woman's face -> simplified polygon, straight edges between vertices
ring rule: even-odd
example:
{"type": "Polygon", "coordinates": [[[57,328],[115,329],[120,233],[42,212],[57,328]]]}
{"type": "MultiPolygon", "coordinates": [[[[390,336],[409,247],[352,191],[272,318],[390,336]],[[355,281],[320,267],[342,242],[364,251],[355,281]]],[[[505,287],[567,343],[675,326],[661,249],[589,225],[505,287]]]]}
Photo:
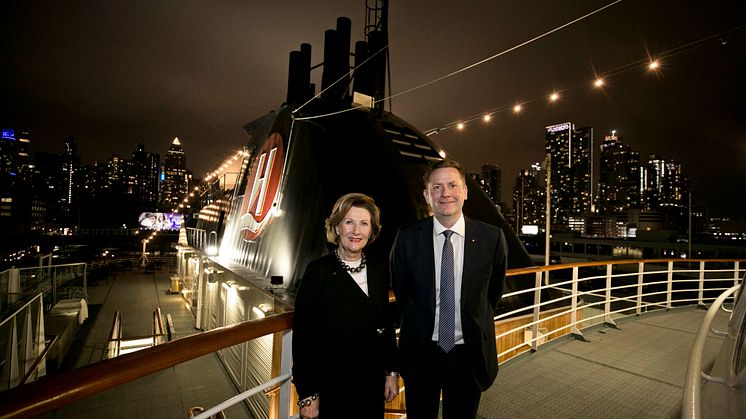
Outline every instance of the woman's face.
{"type": "Polygon", "coordinates": [[[348,259],[353,260],[359,258],[363,249],[367,244],[372,231],[371,226],[371,213],[366,209],[352,206],[341,221],[335,228],[339,238],[339,243],[340,255],[348,259]]]}

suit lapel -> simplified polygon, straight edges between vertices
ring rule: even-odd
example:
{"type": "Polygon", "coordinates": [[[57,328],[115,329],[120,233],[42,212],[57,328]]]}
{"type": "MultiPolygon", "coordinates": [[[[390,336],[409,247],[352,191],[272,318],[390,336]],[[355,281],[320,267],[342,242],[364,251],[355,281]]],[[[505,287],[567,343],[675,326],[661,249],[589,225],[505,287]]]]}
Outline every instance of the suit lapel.
{"type": "Polygon", "coordinates": [[[469,300],[468,298],[464,298],[468,293],[471,288],[473,279],[472,268],[476,266],[478,244],[479,244],[478,230],[475,225],[470,219],[465,217],[465,227],[464,250],[462,276],[461,297],[461,307],[462,313],[466,312],[464,309],[464,302],[469,300]]]}
{"type": "Polygon", "coordinates": [[[429,299],[429,305],[433,320],[435,315],[435,265],[433,247],[433,218],[431,217],[420,225],[420,230],[418,236],[418,244],[417,248],[422,249],[424,255],[420,258],[421,262],[422,281],[424,282],[422,286],[427,292],[429,299]]]}

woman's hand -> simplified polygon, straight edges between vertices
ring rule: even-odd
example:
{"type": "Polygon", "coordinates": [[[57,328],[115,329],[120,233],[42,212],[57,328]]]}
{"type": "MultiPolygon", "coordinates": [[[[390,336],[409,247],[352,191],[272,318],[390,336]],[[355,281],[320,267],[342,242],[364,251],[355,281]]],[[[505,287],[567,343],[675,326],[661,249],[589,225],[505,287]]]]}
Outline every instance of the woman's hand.
{"type": "Polygon", "coordinates": [[[319,397],[314,398],[316,399],[311,400],[310,404],[301,408],[300,410],[300,414],[302,418],[313,419],[317,418],[319,415],[319,397]]]}
{"type": "Polygon", "coordinates": [[[397,396],[399,392],[398,381],[398,375],[387,375],[385,385],[384,398],[385,402],[390,402],[397,396]]]}

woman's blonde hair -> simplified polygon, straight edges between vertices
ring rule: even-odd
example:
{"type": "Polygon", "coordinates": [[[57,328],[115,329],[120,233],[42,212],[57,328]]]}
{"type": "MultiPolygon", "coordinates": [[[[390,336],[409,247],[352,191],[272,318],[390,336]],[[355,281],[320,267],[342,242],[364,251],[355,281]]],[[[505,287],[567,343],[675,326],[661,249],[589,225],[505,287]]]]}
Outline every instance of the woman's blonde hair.
{"type": "Polygon", "coordinates": [[[359,193],[348,193],[339,198],[334,205],[331,215],[325,220],[326,236],[328,242],[334,244],[339,244],[339,237],[336,232],[336,228],[341,222],[352,206],[365,209],[371,214],[371,235],[368,240],[368,243],[372,243],[378,236],[382,227],[380,223],[380,211],[372,197],[359,193]]]}

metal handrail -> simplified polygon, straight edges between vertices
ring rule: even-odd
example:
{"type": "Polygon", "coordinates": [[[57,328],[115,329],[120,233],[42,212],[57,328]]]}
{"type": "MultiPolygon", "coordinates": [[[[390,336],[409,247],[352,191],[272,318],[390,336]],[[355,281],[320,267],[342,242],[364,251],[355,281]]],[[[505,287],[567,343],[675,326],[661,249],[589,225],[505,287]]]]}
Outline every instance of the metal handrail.
{"type": "Polygon", "coordinates": [[[697,334],[690,354],[684,386],[684,393],[682,405],[682,419],[695,419],[701,417],[701,380],[703,376],[714,381],[720,381],[720,379],[714,379],[708,376],[703,372],[702,365],[702,357],[704,350],[705,343],[713,321],[717,313],[724,301],[739,289],[740,285],[736,285],[723,292],[715,301],[708,310],[697,334]]]}
{"type": "Polygon", "coordinates": [[[157,307],[153,315],[153,345],[157,345],[163,343],[165,339],[166,334],[161,311],[160,307],[157,307]]]}
{"type": "Polygon", "coordinates": [[[218,350],[269,334],[292,328],[293,312],[286,312],[264,318],[222,327],[107,360],[69,371],[0,393],[0,418],[30,417],[42,414],[98,393],[198,357],[212,353],[218,350]]]}
{"type": "MultiPolygon", "coordinates": [[[[732,263],[736,261],[746,261],[742,259],[627,259],[623,260],[610,260],[602,261],[580,262],[543,266],[539,266],[511,269],[508,272],[508,276],[523,275],[538,272],[542,272],[560,270],[577,267],[593,267],[613,265],[627,265],[638,264],[642,262],[649,264],[656,264],[673,262],[674,263],[698,263],[702,262],[711,263],[732,263]]],[[[668,270],[658,271],[658,273],[664,273],[668,270]]],[[[688,270],[693,272],[695,270],[688,270]]]]}
{"type": "Polygon", "coordinates": [[[283,384],[292,378],[292,372],[287,372],[287,373],[280,375],[261,385],[252,388],[229,399],[203,412],[196,416],[193,416],[193,419],[206,419],[215,414],[221,412],[230,407],[241,402],[246,399],[254,395],[271,388],[283,384]]]}
{"type": "Polygon", "coordinates": [[[121,313],[117,310],[116,310],[113,318],[111,330],[109,335],[109,339],[107,349],[107,358],[115,358],[119,356],[120,352],[122,334],[121,313]]]}
{"type": "MultiPolygon", "coordinates": [[[[535,274],[535,284],[533,288],[506,294],[506,296],[529,292],[534,292],[534,304],[521,310],[534,313],[532,321],[508,332],[523,331],[529,326],[534,333],[529,345],[533,350],[537,349],[539,323],[547,319],[539,317],[542,309],[548,302],[541,302],[540,293],[544,290],[556,287],[556,283],[544,285],[542,279],[545,272],[572,269],[574,279],[565,283],[572,286],[571,294],[562,298],[571,300],[572,308],[554,316],[569,314],[573,316],[572,321],[548,332],[548,335],[568,329],[575,333],[576,327],[590,318],[575,319],[575,313],[594,304],[604,305],[602,314],[589,317],[611,319],[611,315],[635,309],[639,311],[649,306],[668,308],[675,303],[704,301],[702,295],[692,299],[674,299],[673,294],[681,290],[670,290],[674,272],[696,272],[690,269],[674,270],[674,264],[698,262],[702,263],[699,280],[684,279],[680,282],[696,282],[699,288],[686,290],[691,292],[702,288],[706,281],[739,280],[743,260],[685,260],[657,259],[653,260],[641,260],[588,262],[508,270],[508,276],[535,274]],[[630,276],[639,275],[639,283],[633,285],[640,288],[636,306],[610,309],[611,303],[625,301],[630,305],[633,301],[629,295],[620,297],[612,296],[611,291],[631,287],[630,283],[612,288],[611,279],[630,276]],[[594,291],[605,291],[604,301],[586,305],[578,304],[580,297],[590,292],[577,290],[577,284],[590,278],[606,279],[606,286],[594,291]],[[702,275],[705,262],[734,263],[733,269],[717,270],[712,271],[735,272],[735,277],[710,279],[705,280],[702,275]],[[642,293],[643,275],[667,275],[668,279],[660,284],[668,284],[667,291],[642,293]],[[601,275],[579,278],[578,268],[594,266],[606,266],[606,275],[601,275]],[[612,274],[612,266],[632,264],[640,267],[637,273],[612,274]],[[642,302],[642,297],[665,293],[665,302],[642,302]],[[647,264],[668,264],[666,269],[645,272],[643,266],[647,264]]],[[[271,333],[283,331],[292,328],[292,312],[281,314],[219,328],[71,371],[25,386],[23,391],[0,393],[0,417],[28,416],[46,412],[105,390],[188,360],[271,333]]],[[[525,342],[499,354],[502,356],[513,350],[527,347],[525,342]]]]}
{"type": "MultiPolygon", "coordinates": [[[[517,351],[525,351],[527,346],[536,351],[540,339],[552,340],[568,333],[582,336],[581,326],[592,327],[589,321],[602,319],[604,323],[614,324],[613,315],[618,319],[627,315],[638,315],[652,307],[659,309],[669,309],[674,304],[704,304],[704,300],[711,301],[715,298],[703,298],[702,292],[707,282],[722,281],[733,281],[737,283],[743,269],[742,260],[722,259],[650,259],[648,260],[621,260],[594,262],[586,262],[512,269],[507,272],[508,277],[534,274],[536,286],[504,294],[503,298],[522,294],[533,293],[535,303],[494,316],[494,321],[507,320],[519,315],[533,315],[533,319],[509,330],[502,330],[496,336],[497,340],[527,330],[532,330],[532,338],[527,342],[523,341],[509,348],[500,348],[499,358],[515,356],[517,351]],[[573,316],[571,321],[547,332],[544,336],[539,336],[539,323],[564,315],[573,316]],[[572,270],[573,274],[572,279],[553,284],[544,284],[542,280],[547,272],[572,270]],[[547,313],[545,307],[563,300],[571,300],[571,309],[541,317],[542,313],[547,313]],[[577,284],[585,281],[606,279],[606,285],[592,290],[578,291],[577,284]],[[550,289],[559,289],[569,294],[548,301],[542,301],[541,292],[550,289]],[[578,268],[606,267],[606,274],[594,274],[580,278],[578,268]],[[577,319],[577,313],[582,310],[598,306],[602,313],[577,319]],[[639,267],[636,272],[611,273],[614,266],[633,265],[639,267]],[[705,263],[726,263],[733,264],[733,268],[705,270],[705,263]],[[594,303],[579,304],[581,296],[597,294],[601,300],[594,303]],[[630,282],[612,287],[612,279],[631,278],[638,275],[637,283],[630,282]],[[642,285],[666,285],[666,290],[651,292],[643,292],[642,285]],[[704,278],[705,273],[734,272],[734,277],[704,278]],[[674,279],[673,274],[698,272],[699,278],[674,279]],[[652,264],[667,264],[666,270],[645,271],[644,266],[652,264]],[[644,282],[645,276],[666,274],[667,279],[651,282],[644,282]],[[673,290],[673,282],[680,283],[694,283],[697,287],[673,290]],[[611,292],[637,288],[637,294],[614,296],[611,292]],[[698,263],[698,269],[676,269],[675,264],[693,264],[698,263]],[[697,292],[700,294],[692,298],[673,298],[683,292],[697,292]],[[650,297],[663,295],[666,299],[659,301],[644,301],[650,297]],[[628,304],[623,308],[611,309],[614,303],[628,304]],[[559,288],[558,285],[572,285],[572,289],[559,288]],[[624,314],[632,310],[636,311],[632,314],[624,314]]],[[[722,291],[727,288],[709,287],[706,291],[722,291]]]]}
{"type": "Polygon", "coordinates": [[[19,387],[25,385],[26,383],[41,365],[41,362],[45,360],[45,359],[52,347],[56,344],[59,339],[59,335],[54,335],[47,345],[46,344],[41,354],[38,355],[30,368],[21,380],[18,385],[19,387]]]}

